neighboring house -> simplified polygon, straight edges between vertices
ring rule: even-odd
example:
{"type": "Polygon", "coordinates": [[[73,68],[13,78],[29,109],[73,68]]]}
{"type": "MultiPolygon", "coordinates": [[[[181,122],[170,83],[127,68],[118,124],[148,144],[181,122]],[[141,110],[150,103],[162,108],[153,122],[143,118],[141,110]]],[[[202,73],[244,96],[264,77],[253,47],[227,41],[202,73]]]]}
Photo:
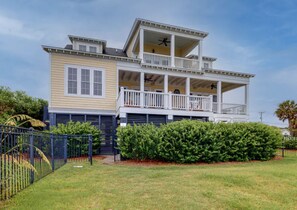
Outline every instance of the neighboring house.
{"type": "Polygon", "coordinates": [[[103,40],[69,35],[71,43],[64,48],[46,46],[42,47],[50,56],[51,80],[49,108],[50,124],[64,123],[70,120],[77,121],[90,121],[104,131],[108,139],[114,127],[120,124],[124,126],[128,123],[140,123],[151,122],[157,124],[183,119],[192,119],[206,121],[220,121],[231,122],[248,120],[249,88],[249,81],[253,74],[222,70],[215,68],[214,63],[217,58],[203,56],[203,40],[207,37],[208,33],[196,30],[140,19],[136,19],[130,32],[123,49],[118,49],[107,47],[107,42],[103,40]],[[224,103],[222,97],[223,93],[241,87],[245,88],[244,104],[234,104],[224,103]]]}
{"type": "Polygon", "coordinates": [[[288,128],[280,128],[281,132],[283,136],[290,136],[290,132],[288,128]]]}

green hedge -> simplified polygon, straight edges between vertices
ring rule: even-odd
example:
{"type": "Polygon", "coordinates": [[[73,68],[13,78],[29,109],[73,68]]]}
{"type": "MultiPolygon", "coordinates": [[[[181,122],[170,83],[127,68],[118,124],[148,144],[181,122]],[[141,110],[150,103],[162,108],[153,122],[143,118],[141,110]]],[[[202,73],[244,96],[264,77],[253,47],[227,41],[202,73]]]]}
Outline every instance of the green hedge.
{"type": "Polygon", "coordinates": [[[159,128],[153,125],[137,125],[118,128],[118,143],[121,153],[124,158],[140,160],[148,159],[153,160],[160,160],[179,163],[212,162],[237,161],[260,160],[268,160],[274,157],[277,149],[281,145],[282,136],[278,130],[266,125],[258,123],[216,123],[184,120],[163,125],[159,128]]]}
{"type": "Polygon", "coordinates": [[[159,140],[159,132],[155,125],[149,124],[142,125],[136,125],[132,126],[127,124],[127,127],[119,127],[117,131],[118,141],[117,139],[118,146],[121,150],[121,154],[124,158],[140,160],[151,159],[149,160],[157,159],[157,147],[159,140]]]}
{"type": "MultiPolygon", "coordinates": [[[[101,132],[98,128],[94,126],[89,122],[76,122],[70,121],[65,124],[59,124],[56,126],[51,126],[50,131],[51,132],[55,134],[59,134],[78,135],[84,135],[91,134],[93,139],[93,153],[97,153],[100,149],[101,143],[101,132]]],[[[72,137],[68,138],[69,144],[74,146],[71,141],[76,142],[82,141],[79,139],[81,138],[72,137]]],[[[88,147],[88,145],[84,145],[85,151],[87,151],[88,147]]],[[[77,145],[78,148],[81,145],[77,145]]],[[[75,150],[74,148],[73,151],[75,150]]]]}
{"type": "Polygon", "coordinates": [[[297,149],[297,137],[285,137],[283,143],[284,148],[287,149],[297,149]]]}

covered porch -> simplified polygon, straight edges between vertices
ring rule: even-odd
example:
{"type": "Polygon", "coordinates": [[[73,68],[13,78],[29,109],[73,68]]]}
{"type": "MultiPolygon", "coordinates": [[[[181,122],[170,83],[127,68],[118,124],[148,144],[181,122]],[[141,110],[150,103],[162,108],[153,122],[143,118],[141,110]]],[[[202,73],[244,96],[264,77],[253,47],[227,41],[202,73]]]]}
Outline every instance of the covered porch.
{"type": "Polygon", "coordinates": [[[247,115],[248,93],[248,85],[246,84],[234,83],[199,79],[195,78],[174,76],[170,75],[154,74],[148,73],[119,70],[119,92],[117,100],[117,110],[122,107],[130,108],[149,109],[188,111],[189,112],[204,112],[220,114],[243,115],[247,115]],[[223,94],[230,91],[244,86],[245,91],[244,98],[244,103],[228,103],[223,100],[223,94]]]}

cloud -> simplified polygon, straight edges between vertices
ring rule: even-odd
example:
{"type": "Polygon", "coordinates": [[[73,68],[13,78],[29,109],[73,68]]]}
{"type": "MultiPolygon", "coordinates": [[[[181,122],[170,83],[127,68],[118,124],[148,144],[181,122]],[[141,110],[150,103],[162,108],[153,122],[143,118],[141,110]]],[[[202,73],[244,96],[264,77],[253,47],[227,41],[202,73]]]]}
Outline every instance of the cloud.
{"type": "Polygon", "coordinates": [[[39,40],[43,37],[43,33],[40,31],[35,30],[29,26],[25,24],[21,21],[17,19],[11,18],[6,16],[0,15],[0,34],[5,35],[13,36],[26,39],[35,40],[39,40]]]}

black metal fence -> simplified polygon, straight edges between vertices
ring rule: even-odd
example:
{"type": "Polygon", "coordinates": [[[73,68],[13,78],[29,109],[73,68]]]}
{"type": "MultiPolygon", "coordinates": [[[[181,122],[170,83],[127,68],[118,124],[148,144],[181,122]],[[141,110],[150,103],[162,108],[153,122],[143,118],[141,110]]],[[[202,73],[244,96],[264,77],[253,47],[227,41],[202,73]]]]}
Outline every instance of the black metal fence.
{"type": "Polygon", "coordinates": [[[287,157],[297,156],[297,137],[285,136],[283,139],[281,147],[278,149],[277,154],[278,156],[287,157]]]}
{"type": "Polygon", "coordinates": [[[36,131],[32,129],[28,129],[8,126],[0,125],[0,200],[4,200],[9,198],[26,187],[64,165],[68,161],[84,161],[88,160],[92,165],[92,135],[57,135],[45,132],[36,131]]]}

